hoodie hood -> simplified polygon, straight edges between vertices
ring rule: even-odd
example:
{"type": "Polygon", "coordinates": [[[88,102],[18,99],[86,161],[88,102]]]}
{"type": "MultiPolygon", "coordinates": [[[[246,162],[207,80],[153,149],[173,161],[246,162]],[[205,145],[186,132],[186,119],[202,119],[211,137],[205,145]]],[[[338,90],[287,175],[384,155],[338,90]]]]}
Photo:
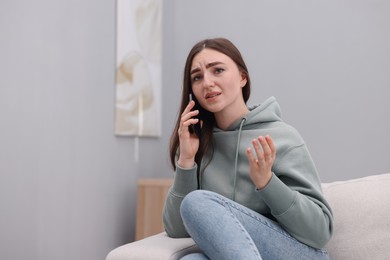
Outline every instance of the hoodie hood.
{"type": "MultiPolygon", "coordinates": [[[[250,111],[242,118],[233,123],[230,127],[224,131],[230,131],[238,130],[242,127],[242,130],[247,130],[251,129],[258,128],[258,124],[273,122],[277,121],[281,121],[281,110],[276,98],[272,96],[262,103],[248,108],[250,111]]],[[[217,128],[215,131],[223,131],[217,128]]]]}

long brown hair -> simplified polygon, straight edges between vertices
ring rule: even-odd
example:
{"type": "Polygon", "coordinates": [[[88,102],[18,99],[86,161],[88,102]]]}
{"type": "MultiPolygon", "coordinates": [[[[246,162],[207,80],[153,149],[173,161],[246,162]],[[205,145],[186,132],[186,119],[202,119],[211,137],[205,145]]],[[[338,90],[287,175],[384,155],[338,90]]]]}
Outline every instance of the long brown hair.
{"type": "MultiPolygon", "coordinates": [[[[188,55],[185,65],[183,80],[181,104],[176,124],[170,139],[170,158],[173,169],[176,169],[176,162],[178,153],[180,153],[179,148],[179,140],[178,131],[180,123],[181,115],[189,101],[189,94],[192,93],[192,88],[190,74],[191,67],[193,59],[199,52],[206,48],[212,49],[224,54],[231,58],[236,64],[240,71],[245,74],[247,81],[246,85],[242,89],[243,98],[246,103],[250,95],[250,80],[248,70],[240,52],[231,41],[224,38],[216,38],[212,39],[206,39],[201,41],[194,45],[188,55]]],[[[198,166],[198,177],[200,173],[201,163],[202,159],[206,152],[210,152],[211,157],[213,152],[213,129],[216,123],[215,121],[214,114],[202,108],[199,104],[194,95],[191,95],[198,106],[199,112],[198,118],[203,121],[200,138],[199,148],[195,157],[195,161],[198,166]]],[[[209,162],[206,162],[204,169],[209,162]]]]}

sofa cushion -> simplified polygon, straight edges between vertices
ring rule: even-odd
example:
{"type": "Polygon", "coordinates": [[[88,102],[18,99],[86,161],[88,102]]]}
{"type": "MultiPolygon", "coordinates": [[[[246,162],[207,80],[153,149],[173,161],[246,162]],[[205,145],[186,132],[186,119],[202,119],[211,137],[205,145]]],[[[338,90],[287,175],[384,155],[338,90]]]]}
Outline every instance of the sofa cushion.
{"type": "Polygon", "coordinates": [[[322,185],[325,196],[332,207],[334,218],[334,233],[333,237],[327,246],[331,259],[390,259],[390,174],[382,174],[345,181],[326,183],[322,185]]]}
{"type": "Polygon", "coordinates": [[[199,252],[199,250],[191,238],[184,238],[176,239],[168,237],[166,233],[163,232],[156,235],[145,238],[119,247],[113,250],[107,255],[106,260],[160,260],[165,259],[174,260],[179,259],[185,255],[190,253],[199,252]]]}

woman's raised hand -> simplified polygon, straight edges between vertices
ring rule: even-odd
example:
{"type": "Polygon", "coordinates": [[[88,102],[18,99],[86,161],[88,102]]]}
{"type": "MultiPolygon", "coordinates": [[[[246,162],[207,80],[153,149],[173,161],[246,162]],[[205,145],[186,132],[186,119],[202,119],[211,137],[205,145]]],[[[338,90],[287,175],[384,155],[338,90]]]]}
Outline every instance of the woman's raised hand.
{"type": "Polygon", "coordinates": [[[272,167],[275,160],[276,154],[276,148],[271,137],[269,135],[265,136],[260,136],[252,141],[252,144],[255,151],[254,155],[251,148],[247,148],[247,156],[249,161],[250,171],[250,177],[253,182],[258,189],[262,189],[267,185],[270,180],[272,176],[272,167]]]}
{"type": "Polygon", "coordinates": [[[189,127],[199,122],[199,118],[192,118],[199,114],[198,110],[191,110],[195,105],[195,101],[190,101],[189,103],[183,112],[181,116],[180,125],[178,130],[179,142],[180,142],[179,149],[180,155],[179,153],[178,165],[183,168],[189,168],[193,167],[195,160],[195,156],[198,150],[199,146],[199,139],[195,133],[190,134],[189,127]]]}

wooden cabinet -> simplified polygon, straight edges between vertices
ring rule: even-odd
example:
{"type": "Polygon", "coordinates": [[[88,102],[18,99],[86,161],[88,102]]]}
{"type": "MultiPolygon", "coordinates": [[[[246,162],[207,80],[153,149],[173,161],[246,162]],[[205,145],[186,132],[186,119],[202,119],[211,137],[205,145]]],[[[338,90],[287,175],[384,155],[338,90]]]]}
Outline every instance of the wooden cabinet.
{"type": "Polygon", "coordinates": [[[164,205],[166,197],[173,182],[173,179],[140,179],[137,184],[136,227],[136,234],[135,239],[137,240],[159,233],[163,231],[162,216],[162,212],[164,205]]]}

